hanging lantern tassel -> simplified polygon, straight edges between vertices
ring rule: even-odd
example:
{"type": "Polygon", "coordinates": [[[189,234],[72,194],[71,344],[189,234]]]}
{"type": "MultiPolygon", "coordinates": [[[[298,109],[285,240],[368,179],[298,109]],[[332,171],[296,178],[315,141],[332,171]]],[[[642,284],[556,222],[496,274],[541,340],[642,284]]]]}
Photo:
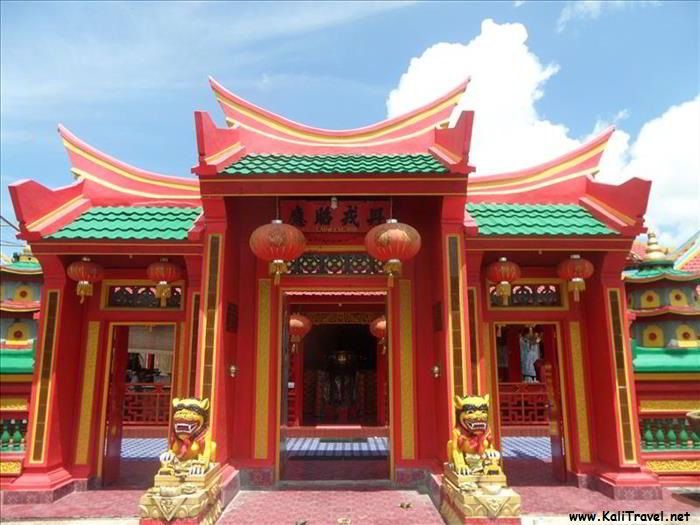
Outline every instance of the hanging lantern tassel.
{"type": "Polygon", "coordinates": [[[580,302],[580,293],[585,290],[585,280],[591,277],[594,271],[594,267],[592,263],[577,254],[572,254],[569,258],[560,262],[557,268],[557,273],[561,279],[567,281],[567,290],[573,292],[574,302],[580,302]]]}
{"type": "Polygon", "coordinates": [[[579,303],[580,299],[580,292],[585,291],[586,288],[584,279],[579,277],[574,277],[568,284],[568,291],[573,292],[574,301],[579,303]]]}
{"type": "Polygon", "coordinates": [[[401,276],[401,267],[402,269],[401,261],[397,259],[390,259],[384,264],[383,268],[384,272],[388,275],[388,286],[393,288],[394,282],[394,278],[401,276]]]}
{"type": "Polygon", "coordinates": [[[85,297],[89,297],[93,295],[93,286],[91,282],[83,280],[77,282],[76,292],[80,299],[80,304],[84,304],[85,297]]]}
{"type": "Polygon", "coordinates": [[[80,304],[84,303],[85,297],[89,297],[93,295],[93,283],[101,281],[103,277],[103,270],[101,266],[93,262],[87,257],[83,257],[80,261],[76,261],[70,264],[66,270],[68,277],[77,282],[76,293],[80,298],[80,304]]]}
{"type": "Polygon", "coordinates": [[[288,273],[288,268],[286,262],[283,260],[274,260],[269,263],[269,273],[274,276],[274,284],[275,286],[279,285],[280,281],[281,275],[288,273]]]}
{"type": "Polygon", "coordinates": [[[387,348],[386,347],[386,340],[385,338],[381,338],[379,342],[380,344],[380,351],[381,355],[385,355],[386,353],[387,348]]]}
{"type": "Polygon", "coordinates": [[[170,284],[166,281],[159,281],[156,285],[155,291],[155,295],[160,301],[160,307],[165,307],[167,304],[167,300],[171,297],[172,291],[170,284]]]}
{"type": "Polygon", "coordinates": [[[291,338],[292,345],[291,346],[291,352],[292,354],[296,354],[298,349],[298,345],[301,341],[301,336],[297,335],[292,335],[291,338]]]}
{"type": "Polygon", "coordinates": [[[510,282],[506,281],[502,281],[496,285],[496,295],[500,297],[503,305],[507,306],[509,303],[509,299],[511,295],[511,286],[510,282]]]}

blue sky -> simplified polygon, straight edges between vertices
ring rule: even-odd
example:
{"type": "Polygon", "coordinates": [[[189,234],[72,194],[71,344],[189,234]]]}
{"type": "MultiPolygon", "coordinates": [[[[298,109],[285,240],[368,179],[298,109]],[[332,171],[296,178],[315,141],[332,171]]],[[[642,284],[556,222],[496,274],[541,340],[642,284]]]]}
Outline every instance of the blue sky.
{"type": "MultiPolygon", "coordinates": [[[[522,113],[535,113],[526,118],[558,126],[563,146],[583,139],[604,124],[615,123],[623,130],[615,169],[628,174],[635,161],[648,166],[637,147],[645,125],[663,116],[669,109],[696,99],[699,92],[699,15],[697,3],[554,2],[392,3],[106,3],[2,2],[0,36],[2,214],[11,216],[6,184],[28,177],[53,187],[73,181],[55,127],[60,122],[91,145],[138,167],[185,176],[196,159],[192,111],[208,109],[220,124],[224,122],[207,83],[210,74],[226,87],[256,103],[295,120],[322,127],[345,128],[371,123],[387,117],[387,99],[413,60],[440,42],[462,44],[464,49],[485,30],[484,19],[503,29],[478,49],[483,63],[489,64],[490,42],[504,41],[523,24],[527,40],[513,60],[531,61],[526,70],[542,77],[531,82],[522,113]]],[[[411,85],[420,92],[442,92],[443,70],[461,68],[471,73],[470,65],[437,61],[428,76],[406,80],[406,106],[412,105],[411,85]]],[[[689,232],[686,214],[665,226],[673,242],[689,232]]],[[[510,44],[492,65],[507,74],[510,44]]],[[[680,178],[698,195],[698,172],[680,178]]],[[[683,172],[695,166],[696,154],[678,169],[683,172]]],[[[532,153],[546,158],[557,146],[532,153]]],[[[507,127],[506,114],[490,120],[507,127]]],[[[3,228],[3,241],[13,240],[8,228],[3,228]]],[[[483,153],[484,165],[498,166],[483,153]]],[[[475,100],[478,127],[481,101],[475,100]]],[[[513,162],[531,160],[514,154],[513,162]]],[[[491,118],[485,108],[483,122],[491,118]]]]}

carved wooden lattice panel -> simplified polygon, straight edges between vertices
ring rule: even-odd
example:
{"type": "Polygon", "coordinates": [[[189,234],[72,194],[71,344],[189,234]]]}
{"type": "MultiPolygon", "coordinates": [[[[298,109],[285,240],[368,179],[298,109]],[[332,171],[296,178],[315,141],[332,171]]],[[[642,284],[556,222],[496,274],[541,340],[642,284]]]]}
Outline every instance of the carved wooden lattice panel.
{"type": "MultiPolygon", "coordinates": [[[[117,308],[160,309],[160,301],[155,294],[155,286],[133,285],[115,285],[109,287],[107,299],[107,306],[113,308],[117,308]]],[[[166,308],[180,308],[182,299],[182,288],[179,286],[173,286],[171,292],[171,297],[166,300],[166,308]]]]}
{"type": "Polygon", "coordinates": [[[124,403],[123,424],[135,426],[144,425],[162,426],[167,425],[169,418],[169,410],[171,390],[171,385],[167,384],[141,383],[129,383],[125,394],[124,403]]]}
{"type": "MultiPolygon", "coordinates": [[[[551,307],[562,306],[561,292],[561,288],[559,284],[549,283],[547,284],[519,284],[513,285],[508,307],[551,307]]],[[[503,307],[501,299],[496,293],[496,286],[491,285],[489,288],[490,306],[495,307],[503,307]]]]}
{"type": "Polygon", "coordinates": [[[506,426],[537,425],[544,425],[548,423],[548,402],[545,385],[541,383],[499,383],[499,399],[501,419],[501,425],[506,426]]]}
{"type": "Polygon", "coordinates": [[[383,266],[381,262],[371,257],[365,253],[307,253],[298,258],[291,263],[289,267],[290,273],[294,275],[374,275],[383,273],[383,266]]]}

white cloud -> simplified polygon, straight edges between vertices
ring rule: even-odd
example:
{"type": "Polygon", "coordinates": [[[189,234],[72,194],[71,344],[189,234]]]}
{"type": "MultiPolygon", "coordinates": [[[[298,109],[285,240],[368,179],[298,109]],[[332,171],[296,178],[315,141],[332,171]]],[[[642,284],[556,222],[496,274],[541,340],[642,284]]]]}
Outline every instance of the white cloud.
{"type": "Polygon", "coordinates": [[[677,246],[700,228],[700,136],[700,95],[693,100],[671,107],[660,116],[645,123],[635,141],[629,146],[629,136],[625,134],[628,142],[622,145],[611,144],[604,158],[609,165],[601,167],[601,180],[620,182],[635,176],[653,181],[647,217],[647,224],[660,234],[660,240],[664,245],[677,246]]]}
{"type": "Polygon", "coordinates": [[[534,103],[544,95],[543,87],[546,81],[558,72],[557,64],[544,64],[526,47],[527,29],[521,24],[498,24],[487,18],[481,25],[481,34],[467,44],[439,43],[429,48],[420,56],[411,60],[408,70],[401,78],[398,87],[390,93],[387,104],[389,117],[412,110],[432,100],[469,76],[472,80],[458,108],[476,110],[475,129],[470,160],[480,174],[511,170],[538,163],[554,155],[565,153],[576,145],[576,141],[568,136],[568,127],[543,119],[537,112],[534,103]]]}
{"type": "Polygon", "coordinates": [[[557,22],[557,31],[561,32],[565,30],[568,24],[574,20],[583,20],[587,19],[592,20],[599,18],[604,11],[617,11],[645,4],[660,5],[660,2],[654,1],[645,1],[637,0],[633,1],[617,0],[576,0],[567,2],[561,12],[557,22]]]}
{"type": "MultiPolygon", "coordinates": [[[[536,102],[543,97],[545,84],[560,68],[555,64],[544,64],[527,47],[527,29],[521,24],[497,24],[490,19],[482,23],[481,34],[467,44],[439,43],[429,48],[420,56],[412,59],[397,88],[390,93],[387,102],[388,117],[395,116],[419,107],[445,92],[468,76],[473,79],[457,109],[475,109],[475,124],[470,161],[477,169],[476,175],[515,170],[541,163],[573,149],[586,139],[612,124],[623,122],[629,115],[628,109],[622,109],[610,117],[597,119],[587,137],[572,137],[566,125],[545,119],[537,112],[536,102]]],[[[623,130],[618,130],[612,137],[601,163],[601,180],[620,182],[634,176],[651,179],[653,184],[648,220],[661,233],[667,244],[678,244],[698,228],[700,165],[699,157],[700,127],[699,101],[695,100],[671,108],[660,117],[648,122],[635,139],[623,130]]]]}

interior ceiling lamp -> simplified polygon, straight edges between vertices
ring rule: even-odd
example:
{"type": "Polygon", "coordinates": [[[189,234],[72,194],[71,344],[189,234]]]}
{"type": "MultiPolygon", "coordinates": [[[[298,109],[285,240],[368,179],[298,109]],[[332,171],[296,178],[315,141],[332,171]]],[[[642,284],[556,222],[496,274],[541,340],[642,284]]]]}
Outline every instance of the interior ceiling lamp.
{"type": "Polygon", "coordinates": [[[511,294],[511,283],[517,280],[521,277],[521,269],[515,262],[508,261],[506,257],[500,257],[499,260],[489,265],[487,269],[487,276],[488,280],[496,284],[496,295],[500,297],[503,305],[508,305],[511,294]]]}
{"type": "Polygon", "coordinates": [[[312,328],[312,322],[305,316],[297,313],[290,315],[289,322],[289,326],[290,340],[292,344],[291,349],[292,353],[296,353],[299,344],[312,328]]]}
{"type": "Polygon", "coordinates": [[[297,228],[291,225],[285,224],[280,219],[275,219],[271,223],[259,227],[253,231],[249,240],[250,248],[258,258],[269,262],[269,273],[274,276],[274,285],[279,284],[281,274],[289,272],[287,263],[301,256],[306,246],[306,240],[304,234],[297,228]]]}
{"type": "Polygon", "coordinates": [[[172,294],[171,282],[172,283],[180,279],[182,275],[182,271],[181,267],[169,261],[165,257],[151,264],[147,268],[147,276],[149,280],[156,282],[156,287],[155,294],[156,298],[160,300],[160,307],[165,307],[172,294]]]}
{"type": "Polygon", "coordinates": [[[383,271],[389,275],[389,286],[393,286],[393,279],[401,274],[402,262],[412,259],[419,251],[421,247],[421,237],[417,230],[409,225],[398,222],[394,219],[389,219],[386,223],[374,227],[365,235],[365,245],[369,254],[376,259],[384,263],[383,271]]]}
{"type": "Polygon", "coordinates": [[[83,257],[80,261],[76,261],[70,264],[66,270],[68,277],[77,282],[76,293],[80,298],[81,305],[87,296],[92,296],[93,292],[93,283],[101,281],[103,278],[104,272],[101,266],[91,261],[89,257],[83,257]]]}
{"type": "Polygon", "coordinates": [[[574,301],[578,302],[580,299],[580,292],[585,291],[585,280],[591,277],[594,271],[594,267],[592,263],[577,254],[572,254],[569,259],[560,262],[557,268],[557,272],[560,278],[567,281],[567,290],[573,292],[574,301]]]}
{"type": "Polygon", "coordinates": [[[387,325],[386,318],[383,314],[373,320],[370,324],[370,331],[374,337],[378,339],[380,346],[382,355],[386,353],[386,341],[387,325]]]}

